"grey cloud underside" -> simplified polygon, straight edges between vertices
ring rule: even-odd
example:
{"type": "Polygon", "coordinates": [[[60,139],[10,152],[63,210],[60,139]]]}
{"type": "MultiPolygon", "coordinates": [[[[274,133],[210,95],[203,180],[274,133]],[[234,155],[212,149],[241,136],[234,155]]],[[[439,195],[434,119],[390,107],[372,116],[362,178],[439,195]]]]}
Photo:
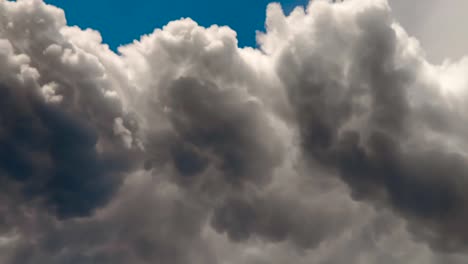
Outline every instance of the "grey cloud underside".
{"type": "MultiPolygon", "coordinates": [[[[351,60],[349,68],[330,70],[317,65],[312,61],[326,61],[337,55],[320,49],[305,51],[306,59],[299,58],[300,65],[288,65],[293,59],[289,49],[300,49],[301,43],[285,50],[282,55],[285,63],[279,65],[279,73],[285,81],[291,102],[296,112],[303,148],[309,156],[323,166],[339,171],[340,177],[351,187],[353,198],[387,203],[408,220],[410,225],[414,224],[415,233],[422,236],[438,249],[459,251],[465,248],[467,235],[464,231],[463,224],[466,220],[466,200],[465,190],[468,170],[466,156],[446,148],[439,140],[425,140],[423,126],[432,126],[427,124],[443,115],[451,122],[462,122],[465,117],[451,116],[448,109],[433,109],[430,102],[423,101],[411,106],[412,97],[411,90],[418,85],[414,67],[400,66],[396,33],[391,28],[391,19],[385,14],[381,16],[378,9],[363,12],[355,23],[362,31],[356,40],[349,40],[348,45],[357,47],[349,51],[351,60]],[[346,124],[353,118],[364,118],[357,128],[347,128],[346,124]],[[353,104],[365,96],[367,100],[365,104],[353,104]],[[297,73],[290,72],[290,68],[299,69],[297,73]],[[343,81],[343,75],[349,76],[349,81],[343,81]],[[417,114],[424,111],[424,118],[417,114]]],[[[436,96],[430,100],[438,100],[436,96]]],[[[458,131],[443,131],[447,133],[458,131]]]]}
{"type": "MultiPolygon", "coordinates": [[[[5,75],[1,83],[1,143],[0,151],[3,177],[22,183],[22,193],[31,199],[40,198],[60,217],[68,217],[88,215],[95,207],[106,203],[121,180],[120,174],[127,166],[127,158],[117,152],[119,143],[112,149],[97,150],[98,137],[114,137],[97,122],[111,121],[113,116],[117,116],[114,109],[105,107],[94,109],[83,104],[92,97],[96,105],[104,98],[86,82],[78,81],[70,85],[57,83],[74,81],[65,76],[56,77],[50,86],[59,86],[61,97],[68,98],[63,101],[63,107],[45,102],[37,88],[40,84],[34,82],[28,83],[8,80],[8,72],[4,71],[5,75]],[[73,90],[79,86],[80,92],[73,90]],[[102,112],[94,115],[98,111],[102,112]]],[[[31,61],[31,65],[41,63],[36,68],[41,76],[39,82],[50,81],[47,73],[49,64],[31,61]]],[[[14,42],[4,39],[3,46],[6,51],[23,50],[22,45],[16,46],[14,42]]],[[[2,61],[6,64],[11,63],[11,58],[2,61]]],[[[15,74],[22,75],[12,71],[12,78],[15,74]]],[[[19,66],[18,73],[24,69],[19,66]]],[[[36,59],[48,59],[43,56],[36,59]]]]}
{"type": "Polygon", "coordinates": [[[111,174],[118,174],[125,166],[125,159],[116,155],[98,154],[95,148],[97,137],[94,131],[76,118],[53,107],[48,106],[39,100],[35,94],[14,95],[23,92],[2,86],[1,102],[2,132],[0,151],[2,174],[8,178],[23,183],[23,193],[33,199],[37,196],[44,198],[46,203],[61,217],[85,215],[97,205],[104,205],[110,196],[112,191],[119,182],[118,177],[110,177],[111,174]]]}
{"type": "Polygon", "coordinates": [[[259,49],[238,49],[234,31],[224,27],[202,28],[190,19],[175,21],[132,44],[121,47],[119,56],[102,43],[98,32],[67,26],[62,11],[37,0],[24,0],[15,2],[0,2],[0,236],[0,262],[17,264],[114,263],[350,263],[465,263],[468,234],[463,226],[467,219],[467,197],[464,190],[468,179],[466,130],[466,61],[438,66],[427,63],[415,39],[410,38],[394,20],[386,1],[347,1],[337,4],[314,0],[306,10],[298,8],[286,17],[279,6],[273,3],[267,10],[266,32],[258,35],[259,49]]]}

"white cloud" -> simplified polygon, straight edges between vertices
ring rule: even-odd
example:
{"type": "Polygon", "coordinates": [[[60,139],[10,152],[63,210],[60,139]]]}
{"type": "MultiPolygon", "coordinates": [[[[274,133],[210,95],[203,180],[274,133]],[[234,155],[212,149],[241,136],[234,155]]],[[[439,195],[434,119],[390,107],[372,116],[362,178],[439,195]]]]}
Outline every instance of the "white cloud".
{"type": "Polygon", "coordinates": [[[236,32],[226,27],[202,27],[190,19],[174,21],[133,43],[119,48],[119,55],[103,44],[99,32],[67,26],[63,11],[37,0],[21,0],[16,2],[0,1],[0,182],[0,261],[8,263],[247,263],[464,263],[468,201],[464,188],[468,181],[465,100],[467,60],[435,66],[427,61],[417,40],[408,36],[394,20],[387,1],[346,1],[337,5],[315,0],[305,10],[298,8],[286,17],[278,4],[271,4],[267,9],[266,32],[258,34],[259,49],[237,47],[236,32]],[[5,239],[14,232],[15,240],[5,239]]]}

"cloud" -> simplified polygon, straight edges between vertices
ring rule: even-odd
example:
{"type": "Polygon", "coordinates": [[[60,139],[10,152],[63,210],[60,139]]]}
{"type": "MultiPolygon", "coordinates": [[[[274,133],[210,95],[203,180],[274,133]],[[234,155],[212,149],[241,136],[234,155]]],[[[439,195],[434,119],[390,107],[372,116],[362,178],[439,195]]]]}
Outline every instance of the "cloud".
{"type": "Polygon", "coordinates": [[[2,2],[2,65],[5,69],[1,84],[2,102],[1,106],[2,134],[1,140],[2,174],[9,179],[23,182],[23,194],[33,199],[40,198],[61,217],[88,215],[95,207],[106,203],[121,180],[119,174],[125,170],[128,157],[121,155],[120,150],[124,148],[107,124],[125,115],[118,99],[113,96],[110,82],[107,78],[103,67],[93,55],[86,53],[66,40],[58,31],[64,24],[64,18],[57,9],[51,8],[38,1],[24,1],[16,3],[2,2]]]}
{"type": "Polygon", "coordinates": [[[433,65],[427,62],[417,40],[408,36],[393,18],[387,1],[347,1],[336,4],[320,1],[312,1],[306,10],[298,7],[287,17],[277,3],[267,7],[266,33],[258,33],[259,48],[238,48],[235,32],[226,27],[212,26],[205,29],[190,19],[174,21],[114,53],[104,44],[98,32],[67,26],[63,11],[38,0],[0,2],[0,262],[24,264],[31,263],[285,263],[464,263],[468,235],[465,231],[467,200],[464,189],[468,175],[465,133],[466,59],[451,64],[433,65]]]}
{"type": "Polygon", "coordinates": [[[314,28],[315,23],[324,25],[318,32],[304,33],[292,36],[301,39],[279,50],[278,71],[289,93],[290,100],[295,110],[301,136],[302,147],[310,157],[321,165],[338,171],[342,179],[351,187],[354,198],[387,203],[408,220],[410,225],[415,224],[416,233],[431,233],[429,240],[435,247],[455,251],[464,247],[466,234],[458,223],[464,222],[466,198],[462,190],[466,180],[466,152],[446,146],[452,135],[461,132],[448,126],[442,131],[432,122],[443,115],[448,123],[459,122],[464,119],[446,105],[437,106],[433,101],[449,104],[442,95],[437,95],[433,89],[441,89],[421,83],[420,76],[427,65],[423,57],[408,57],[403,53],[408,51],[398,43],[403,36],[389,15],[388,7],[372,4],[369,8],[359,11],[354,21],[346,21],[348,32],[337,31],[341,19],[346,20],[346,15],[326,16],[331,6],[324,6],[322,11],[318,8],[309,28],[314,28]],[[322,40],[315,48],[305,47],[305,42],[314,45],[313,41],[301,40],[305,36],[322,40]],[[346,39],[346,45],[352,48],[334,49],[342,39],[346,39]],[[328,30],[336,33],[321,37],[320,30],[328,30]],[[424,223],[421,231],[419,221],[424,223]],[[331,45],[321,46],[329,41],[331,45]]]}

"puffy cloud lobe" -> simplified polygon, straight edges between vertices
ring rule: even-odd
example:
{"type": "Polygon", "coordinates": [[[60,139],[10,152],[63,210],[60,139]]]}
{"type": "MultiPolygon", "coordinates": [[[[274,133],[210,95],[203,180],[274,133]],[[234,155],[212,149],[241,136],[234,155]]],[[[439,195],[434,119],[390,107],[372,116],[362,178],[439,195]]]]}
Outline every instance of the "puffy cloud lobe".
{"type": "Polygon", "coordinates": [[[339,210],[336,208],[323,208],[323,201],[306,204],[295,197],[285,197],[275,194],[270,193],[262,196],[249,199],[230,198],[220,207],[215,210],[212,222],[214,229],[220,232],[226,232],[233,241],[244,241],[252,237],[256,236],[268,241],[278,242],[285,241],[290,241],[300,249],[314,248],[329,237],[335,237],[341,234],[344,228],[348,225],[347,221],[353,217],[352,212],[349,208],[344,207],[339,210]],[[348,219],[343,217],[349,212],[348,219]]]}
{"type": "Polygon", "coordinates": [[[311,28],[317,28],[314,24],[327,25],[327,29],[335,33],[324,35],[314,31],[309,34],[299,33],[290,37],[301,39],[279,50],[278,71],[289,92],[289,97],[295,110],[304,150],[322,166],[339,170],[342,179],[350,185],[355,198],[379,202],[386,201],[411,222],[424,223],[422,230],[415,226],[416,232],[428,237],[426,228],[432,230],[429,240],[439,249],[456,250],[464,247],[465,236],[458,222],[464,222],[465,217],[466,198],[461,189],[466,183],[466,154],[446,147],[443,140],[456,131],[433,131],[427,121],[437,119],[440,113],[450,120],[455,120],[450,110],[439,106],[436,111],[428,100],[446,100],[439,95],[429,98],[423,98],[432,88],[419,83],[417,68],[423,68],[423,61],[410,61],[402,55],[398,42],[397,30],[388,14],[388,6],[371,4],[367,9],[357,11],[355,21],[347,21],[347,32],[339,30],[340,20],[347,20],[346,15],[329,16],[330,6],[324,5],[323,10],[317,9],[311,28]],[[334,45],[346,38],[348,48],[334,50],[334,45]],[[438,133],[442,140],[426,137],[430,133],[438,133]],[[318,46],[307,50],[305,43],[318,46]],[[331,46],[321,46],[328,42],[335,43],[331,46]],[[301,40],[305,35],[312,40],[301,40]],[[423,111],[426,117],[419,116],[423,111]],[[314,39],[322,42],[315,44],[314,39]]]}
{"type": "Polygon", "coordinates": [[[258,35],[260,49],[238,48],[235,32],[226,27],[201,27],[189,19],[174,21],[133,43],[120,48],[118,56],[104,45],[98,32],[68,27],[62,11],[37,0],[0,3],[0,198],[0,263],[27,263],[306,263],[463,263],[467,235],[463,228],[466,217],[466,196],[463,191],[466,176],[465,106],[465,62],[435,66],[426,62],[417,43],[396,24],[385,1],[347,1],[337,4],[313,0],[306,11],[299,7],[286,17],[278,4],[271,4],[267,11],[266,32],[258,35]]]}
{"type": "Polygon", "coordinates": [[[92,56],[82,52],[64,39],[57,31],[64,26],[64,20],[57,9],[46,7],[42,3],[35,0],[15,3],[5,2],[1,3],[2,11],[2,35],[8,39],[3,39],[2,66],[7,67],[1,82],[2,103],[1,105],[2,135],[1,139],[2,175],[13,180],[24,182],[23,192],[26,196],[43,198],[46,205],[55,211],[61,217],[83,216],[90,214],[93,209],[106,203],[120,182],[120,174],[127,166],[127,155],[123,156],[116,151],[123,148],[108,126],[116,117],[123,114],[117,100],[106,95],[106,80],[102,80],[103,68],[92,56]]]}
{"type": "Polygon", "coordinates": [[[273,128],[269,123],[260,103],[253,98],[243,98],[234,91],[226,90],[211,83],[201,84],[198,80],[185,78],[174,81],[173,85],[168,90],[169,95],[166,100],[170,119],[176,133],[180,137],[172,148],[172,153],[175,166],[182,175],[189,176],[199,173],[211,164],[220,163],[215,165],[221,171],[220,175],[224,175],[224,181],[237,185],[245,181],[262,182],[271,175],[271,169],[281,161],[281,149],[278,145],[282,142],[275,141],[273,128]]]}

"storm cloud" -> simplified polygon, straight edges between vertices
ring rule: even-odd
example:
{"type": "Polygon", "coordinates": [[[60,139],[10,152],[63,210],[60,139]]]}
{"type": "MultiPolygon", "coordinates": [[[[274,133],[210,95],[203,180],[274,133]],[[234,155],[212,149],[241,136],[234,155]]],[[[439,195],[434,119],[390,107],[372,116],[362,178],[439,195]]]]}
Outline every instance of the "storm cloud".
{"type": "Polygon", "coordinates": [[[391,9],[385,0],[353,0],[336,3],[312,1],[305,10],[299,6],[286,16],[279,4],[272,3],[267,7],[266,32],[257,33],[258,48],[239,48],[234,30],[214,25],[205,29],[189,18],[177,20],[113,52],[103,42],[98,31],[67,26],[64,12],[39,0],[0,1],[0,262],[16,264],[151,263],[299,263],[466,263],[468,246],[468,232],[464,226],[468,218],[468,145],[466,140],[467,60],[437,65],[428,62],[417,40],[408,35],[393,17],[391,9]]]}

